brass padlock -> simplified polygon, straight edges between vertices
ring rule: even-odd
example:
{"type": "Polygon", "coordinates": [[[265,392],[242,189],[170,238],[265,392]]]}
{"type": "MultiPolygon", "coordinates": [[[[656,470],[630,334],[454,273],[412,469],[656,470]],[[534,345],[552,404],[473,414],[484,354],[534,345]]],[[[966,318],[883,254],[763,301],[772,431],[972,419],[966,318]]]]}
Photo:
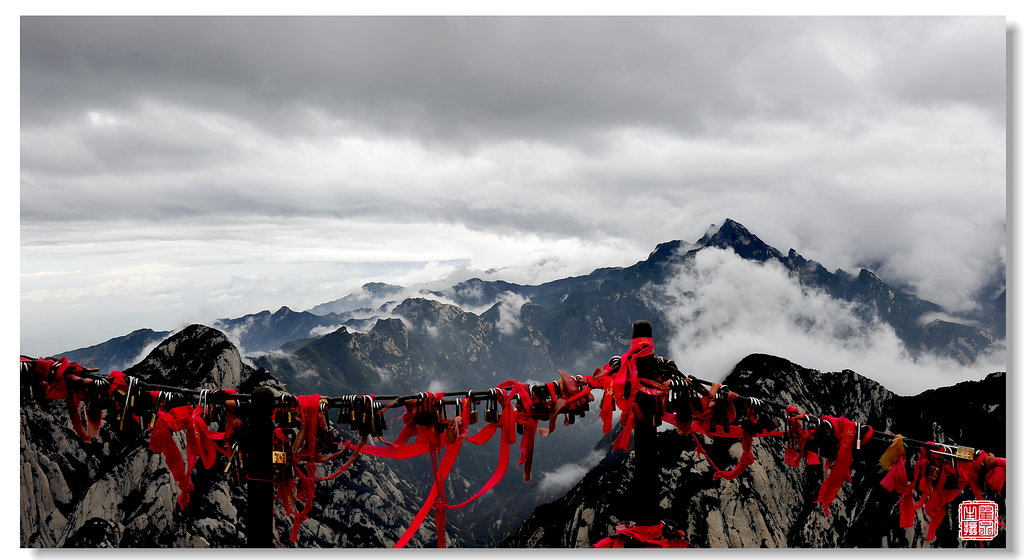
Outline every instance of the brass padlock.
{"type": "Polygon", "coordinates": [[[287,464],[287,455],[285,451],[278,451],[274,450],[276,451],[272,451],[272,463],[276,465],[277,464],[287,464]]]}
{"type": "Polygon", "coordinates": [[[485,410],[484,420],[489,423],[495,423],[499,421],[498,404],[496,396],[492,396],[487,402],[485,410]]]}
{"type": "Polygon", "coordinates": [[[968,460],[974,460],[975,449],[971,447],[963,446],[957,446],[955,454],[957,459],[968,460]]]}

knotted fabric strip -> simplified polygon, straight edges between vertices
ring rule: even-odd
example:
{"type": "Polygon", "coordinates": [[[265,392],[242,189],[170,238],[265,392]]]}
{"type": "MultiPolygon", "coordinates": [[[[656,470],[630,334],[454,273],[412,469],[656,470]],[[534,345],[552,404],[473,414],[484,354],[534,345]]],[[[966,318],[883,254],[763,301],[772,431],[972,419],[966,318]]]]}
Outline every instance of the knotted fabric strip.
{"type": "Polygon", "coordinates": [[[642,548],[685,548],[690,546],[689,542],[685,540],[685,533],[679,530],[673,531],[667,536],[663,535],[664,522],[656,525],[639,526],[631,523],[621,524],[616,527],[616,533],[595,543],[594,548],[627,548],[626,544],[630,541],[637,543],[642,548]]]}
{"type": "Polygon", "coordinates": [[[912,495],[913,489],[907,477],[905,453],[897,457],[880,484],[889,491],[899,493],[901,497],[898,502],[900,509],[900,528],[910,528],[914,523],[914,516],[916,508],[912,495]]]}
{"type": "MultiPolygon", "coordinates": [[[[836,497],[843,484],[851,480],[850,469],[852,462],[852,453],[857,437],[857,424],[843,416],[838,418],[822,416],[822,421],[827,421],[832,425],[836,437],[839,441],[839,447],[836,457],[830,461],[826,461],[825,468],[828,472],[819,491],[818,498],[815,502],[821,505],[827,518],[830,514],[829,507],[836,497]]],[[[872,436],[873,430],[868,425],[868,433],[861,440],[861,444],[866,443],[872,436]]]]}
{"type": "Polygon", "coordinates": [[[184,430],[190,426],[193,416],[193,408],[188,406],[180,406],[167,411],[160,409],[156,411],[156,420],[152,430],[149,445],[149,449],[164,456],[165,462],[181,493],[176,501],[182,509],[188,504],[193,487],[191,479],[186,473],[185,467],[179,447],[172,437],[172,433],[184,430]]]}

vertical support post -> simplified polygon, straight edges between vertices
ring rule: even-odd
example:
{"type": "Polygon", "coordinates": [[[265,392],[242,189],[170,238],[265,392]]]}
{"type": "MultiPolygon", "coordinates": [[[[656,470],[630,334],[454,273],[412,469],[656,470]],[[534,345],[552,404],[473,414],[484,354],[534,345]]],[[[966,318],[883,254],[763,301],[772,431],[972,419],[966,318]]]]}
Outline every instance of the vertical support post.
{"type": "Polygon", "coordinates": [[[275,408],[275,395],[270,388],[260,387],[253,391],[245,426],[241,452],[245,454],[247,498],[246,520],[246,548],[274,547],[276,543],[274,535],[274,505],[275,493],[272,458],[274,425],[272,415],[275,408]]]}
{"type": "MultiPolygon", "coordinates": [[[[638,418],[634,428],[634,453],[635,469],[631,495],[633,500],[634,508],[632,519],[637,525],[645,526],[661,524],[659,470],[657,462],[656,425],[655,415],[657,410],[655,397],[638,391],[635,402],[643,419],[638,418]]],[[[657,358],[653,355],[637,358],[636,364],[638,377],[648,379],[656,379],[657,358]]],[[[632,338],[653,338],[651,324],[646,321],[635,321],[632,327],[632,338]]]]}

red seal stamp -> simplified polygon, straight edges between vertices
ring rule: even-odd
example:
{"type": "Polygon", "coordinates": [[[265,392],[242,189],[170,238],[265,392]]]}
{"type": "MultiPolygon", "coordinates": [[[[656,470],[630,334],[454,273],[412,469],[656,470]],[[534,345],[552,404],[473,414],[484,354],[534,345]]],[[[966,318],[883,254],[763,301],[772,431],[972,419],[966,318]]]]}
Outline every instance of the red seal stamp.
{"type": "Polygon", "coordinates": [[[963,540],[987,541],[994,539],[998,530],[998,508],[995,502],[987,500],[971,500],[960,503],[958,508],[959,538],[963,540]]]}

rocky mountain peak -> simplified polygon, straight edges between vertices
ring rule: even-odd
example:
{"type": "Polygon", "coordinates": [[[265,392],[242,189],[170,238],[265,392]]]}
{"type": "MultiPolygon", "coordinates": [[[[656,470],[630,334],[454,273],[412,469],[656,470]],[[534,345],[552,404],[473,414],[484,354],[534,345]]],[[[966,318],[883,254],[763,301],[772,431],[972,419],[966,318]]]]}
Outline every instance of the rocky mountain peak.
{"type": "Polygon", "coordinates": [[[240,386],[246,367],[238,350],[222,332],[204,325],[193,324],[171,336],[151,351],[143,361],[127,369],[125,373],[150,382],[192,388],[219,388],[240,386]]]}
{"type": "Polygon", "coordinates": [[[731,249],[743,258],[759,261],[766,261],[772,259],[782,260],[783,256],[778,250],[770,246],[749,231],[741,224],[728,218],[719,226],[712,226],[696,245],[703,247],[715,247],[723,249],[731,249]]]}
{"type": "Polygon", "coordinates": [[[417,328],[422,327],[425,323],[434,326],[440,324],[447,324],[466,314],[462,309],[456,306],[425,298],[409,298],[394,308],[393,314],[408,320],[411,325],[417,328]]]}
{"type": "Polygon", "coordinates": [[[504,292],[520,292],[524,286],[504,281],[485,281],[479,278],[472,278],[456,284],[449,289],[438,293],[450,298],[461,306],[476,307],[494,302],[504,292]]]}

